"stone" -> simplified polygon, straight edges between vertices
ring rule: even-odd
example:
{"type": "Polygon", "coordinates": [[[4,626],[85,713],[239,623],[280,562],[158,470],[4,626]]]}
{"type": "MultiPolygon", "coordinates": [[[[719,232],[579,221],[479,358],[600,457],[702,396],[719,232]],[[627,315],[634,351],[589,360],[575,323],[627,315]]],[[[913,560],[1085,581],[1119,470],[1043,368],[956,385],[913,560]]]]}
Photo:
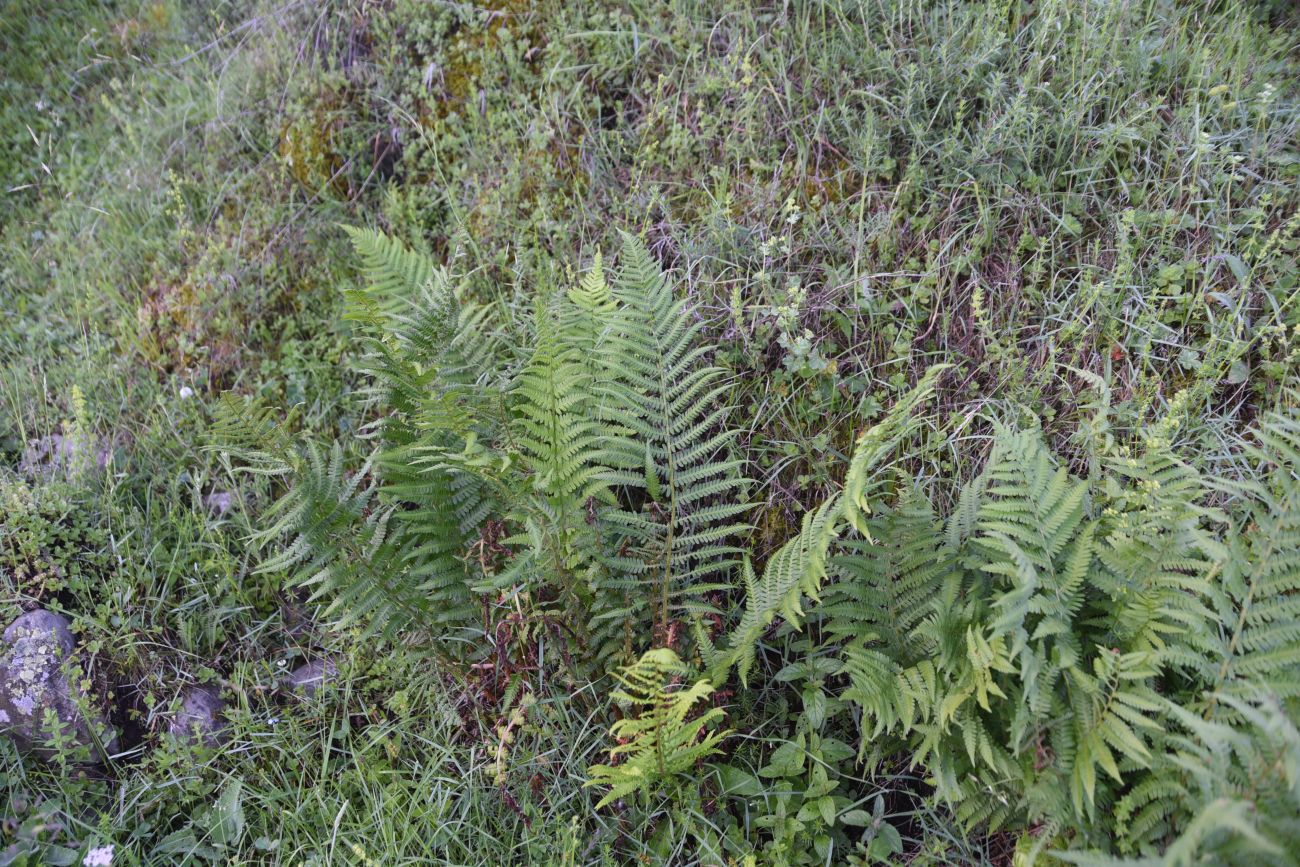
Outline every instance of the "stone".
{"type": "Polygon", "coordinates": [[[110,442],[102,438],[81,438],[59,434],[29,440],[19,463],[19,471],[33,478],[47,478],[55,474],[74,475],[94,469],[101,471],[105,470],[112,458],[113,447],[110,442]]]}
{"type": "MultiPolygon", "coordinates": [[[[0,658],[0,728],[24,748],[48,759],[56,752],[47,745],[56,730],[80,759],[98,759],[91,727],[97,732],[106,732],[106,720],[91,710],[92,718],[88,723],[82,710],[94,705],[78,684],[80,669],[69,661],[76,644],[68,620],[55,612],[38,609],[23,614],[5,629],[3,654],[0,658]],[[47,712],[52,712],[56,723],[54,731],[46,723],[47,712]]],[[[116,745],[116,737],[104,738],[105,749],[112,752],[116,745]]]]}
{"type": "Polygon", "coordinates": [[[281,687],[290,695],[301,700],[312,699],[321,688],[328,685],[337,678],[338,670],[334,662],[328,659],[311,661],[290,672],[281,683],[281,687]]]}
{"type": "Polygon", "coordinates": [[[221,517],[231,510],[235,502],[235,497],[233,493],[228,491],[215,491],[206,495],[203,500],[205,508],[215,517],[221,517]]]}
{"type": "Polygon", "coordinates": [[[215,687],[198,685],[188,688],[183,694],[182,705],[169,724],[168,731],[178,742],[188,745],[200,744],[210,748],[219,747],[226,737],[226,722],[223,716],[226,705],[215,687]]]}

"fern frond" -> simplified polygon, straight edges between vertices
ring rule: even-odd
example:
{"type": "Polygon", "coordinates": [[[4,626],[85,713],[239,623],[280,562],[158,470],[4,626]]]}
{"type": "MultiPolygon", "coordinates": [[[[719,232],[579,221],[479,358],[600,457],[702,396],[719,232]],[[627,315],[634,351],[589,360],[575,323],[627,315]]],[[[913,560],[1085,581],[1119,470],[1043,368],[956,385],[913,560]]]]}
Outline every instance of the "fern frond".
{"type": "Polygon", "coordinates": [[[884,419],[866,430],[857,440],[845,480],[843,496],[844,518],[862,535],[867,535],[868,529],[866,519],[870,512],[870,500],[875,488],[874,470],[893,452],[899,441],[916,426],[915,411],[933,397],[940,376],[952,365],[938,364],[930,367],[913,388],[894,405],[884,419]]]}
{"type": "Polygon", "coordinates": [[[284,430],[271,409],[250,399],[238,396],[233,393],[224,393],[213,409],[213,421],[209,435],[210,448],[236,459],[239,463],[233,470],[261,476],[283,476],[292,472],[299,460],[296,445],[284,430]]]}
{"type": "Polygon", "coordinates": [[[409,248],[399,240],[371,228],[343,226],[361,260],[361,266],[368,280],[368,294],[379,305],[409,300],[412,295],[432,279],[436,266],[430,258],[409,248]]]}
{"type": "Polygon", "coordinates": [[[1204,603],[1214,595],[1215,576],[1221,572],[1227,551],[1210,534],[1206,525],[1227,520],[1219,513],[1200,504],[1206,490],[1200,475],[1168,452],[1167,448],[1151,448],[1137,458],[1107,460],[1105,466],[1114,482],[1103,543],[1098,552],[1103,568],[1093,580],[1107,596],[1099,602],[1112,626],[1108,642],[1129,651],[1151,650],[1180,665],[1195,667],[1210,649],[1207,638],[1214,633],[1215,614],[1204,603]]]}
{"type": "MultiPolygon", "coordinates": [[[[761,581],[753,580],[752,568],[746,563],[746,608],[740,623],[731,637],[731,656],[726,658],[728,666],[735,662],[743,684],[754,662],[758,643],[763,633],[778,615],[797,628],[803,617],[802,601],[805,596],[816,602],[821,584],[826,575],[831,544],[838,535],[840,501],[833,497],[815,510],[804,515],[800,533],[776,552],[768,561],[761,581]]],[[[716,679],[722,672],[715,672],[716,679]]]]}
{"type": "MultiPolygon", "coordinates": [[[[783,546],[770,558],[760,580],[748,582],[745,613],[730,640],[730,650],[725,659],[728,666],[736,664],[743,683],[754,662],[758,639],[778,615],[797,629],[803,617],[802,601],[805,596],[815,601],[827,576],[831,544],[837,539],[846,520],[861,532],[868,532],[869,492],[874,486],[872,472],[916,422],[913,412],[932,395],[938,377],[944,368],[940,366],[928,371],[914,388],[893,407],[883,420],[860,435],[851,461],[844,491],[830,498],[814,511],[805,514],[799,534],[783,546]]],[[[725,669],[714,669],[715,682],[725,675],[725,669]]]]}
{"type": "MultiPolygon", "coordinates": [[[[1270,414],[1262,420],[1258,446],[1252,449],[1253,456],[1272,468],[1264,482],[1244,487],[1251,500],[1245,528],[1233,541],[1224,578],[1224,592],[1217,597],[1223,630],[1211,656],[1210,692],[1243,698],[1263,689],[1289,703],[1300,697],[1300,422],[1295,415],[1270,414]]],[[[1212,719],[1222,706],[1213,698],[1206,713],[1212,719]]]]}
{"type": "Polygon", "coordinates": [[[626,668],[616,676],[623,688],[614,692],[613,698],[633,710],[631,714],[614,723],[609,734],[621,743],[610,750],[611,764],[594,765],[588,769],[590,779],[585,786],[610,786],[609,790],[597,805],[598,809],[637,791],[650,791],[679,774],[693,770],[697,764],[713,754],[729,732],[713,730],[712,726],[724,716],[721,708],[698,708],[715,690],[708,680],[700,680],[685,688],[679,684],[690,671],[671,649],[659,648],[645,653],[638,662],[626,668]]]}
{"type": "Polygon", "coordinates": [[[729,388],[722,369],[702,364],[708,349],[685,301],[676,301],[665,277],[642,243],[626,235],[617,274],[608,302],[592,276],[585,298],[611,320],[600,337],[610,374],[598,392],[601,414],[614,426],[605,442],[605,463],[611,468],[606,480],[628,493],[643,492],[647,501],[638,511],[626,509],[608,519],[622,531],[647,569],[641,574],[658,599],[658,622],[663,629],[684,608],[671,602],[699,595],[698,590],[711,582],[726,586],[741,561],[736,546],[727,542],[742,535],[746,528],[739,520],[749,508],[742,497],[745,483],[731,454],[736,432],[723,423],[731,411],[725,400],[729,388]],[[609,300],[618,305],[618,315],[609,312],[609,300]]]}
{"type": "Polygon", "coordinates": [[[869,634],[870,640],[882,642],[892,658],[909,661],[918,657],[930,644],[915,632],[928,613],[951,571],[951,552],[946,550],[942,524],[937,518],[929,501],[917,487],[908,484],[898,505],[885,508],[868,520],[868,535],[876,541],[848,540],[841,545],[845,553],[835,557],[834,564],[843,577],[832,584],[827,600],[818,608],[828,634],[852,643],[869,634]]]}

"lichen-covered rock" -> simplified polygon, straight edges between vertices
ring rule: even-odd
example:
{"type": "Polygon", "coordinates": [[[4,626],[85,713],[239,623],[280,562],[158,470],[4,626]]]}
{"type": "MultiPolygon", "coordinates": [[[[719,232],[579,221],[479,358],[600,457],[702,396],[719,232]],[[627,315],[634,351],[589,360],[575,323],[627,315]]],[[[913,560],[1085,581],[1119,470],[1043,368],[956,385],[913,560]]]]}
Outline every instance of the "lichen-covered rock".
{"type": "Polygon", "coordinates": [[[169,724],[169,733],[179,741],[190,745],[198,743],[213,748],[219,746],[226,738],[226,723],[224,717],[225,703],[215,688],[207,686],[195,686],[185,690],[181,707],[169,724]]]}
{"type": "Polygon", "coordinates": [[[0,658],[0,730],[10,735],[22,747],[47,757],[54,753],[50,743],[57,738],[70,748],[75,759],[98,759],[91,728],[104,735],[102,742],[111,752],[115,744],[102,717],[92,711],[92,703],[78,685],[78,669],[69,660],[75,644],[67,619],[60,614],[38,609],[24,614],[5,629],[3,654],[0,658]]]}
{"type": "Polygon", "coordinates": [[[328,659],[311,661],[290,672],[283,680],[281,686],[289,695],[302,700],[309,699],[315,696],[318,690],[335,680],[338,674],[338,669],[334,662],[328,659]]]}

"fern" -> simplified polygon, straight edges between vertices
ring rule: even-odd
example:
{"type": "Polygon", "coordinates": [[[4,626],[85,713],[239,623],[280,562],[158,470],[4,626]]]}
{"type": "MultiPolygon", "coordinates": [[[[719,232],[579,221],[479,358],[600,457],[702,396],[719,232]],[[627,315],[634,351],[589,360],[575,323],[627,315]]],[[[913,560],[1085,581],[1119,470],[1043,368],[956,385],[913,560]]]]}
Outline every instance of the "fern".
{"type": "Polygon", "coordinates": [[[383,633],[392,635],[398,624],[436,620],[424,589],[407,581],[401,571],[401,536],[392,532],[392,510],[374,509],[375,488],[366,465],[353,474],[345,474],[343,450],[335,444],[327,456],[309,443],[296,470],[294,493],[280,500],[268,513],[273,522],[254,537],[255,542],[266,543],[288,534],[290,541],[279,553],[260,563],[259,572],[294,571],[300,584],[312,590],[314,598],[329,600],[327,611],[345,624],[370,623],[383,633]]]}
{"type": "Polygon", "coordinates": [[[1226,523],[1226,515],[1201,504],[1206,489],[1200,475],[1162,448],[1153,448],[1141,459],[1112,459],[1104,462],[1115,489],[1105,544],[1097,552],[1104,569],[1097,575],[1097,585],[1108,597],[1102,603],[1111,624],[1110,642],[1129,650],[1150,650],[1179,665],[1194,666],[1207,654],[1215,616],[1205,603],[1213,594],[1214,578],[1220,573],[1227,552],[1207,528],[1226,523]]]}
{"type": "MultiPolygon", "coordinates": [[[[1160,856],[1114,857],[1100,851],[1052,853],[1061,861],[1091,867],[1134,867],[1145,864],[1175,867],[1197,864],[1251,865],[1293,863],[1300,844],[1300,735],[1293,718],[1274,697],[1259,692],[1247,699],[1225,694],[1216,696],[1216,706],[1230,708],[1235,724],[1214,723],[1171,702],[1168,707],[1172,728],[1157,768],[1119,803],[1116,816],[1123,839],[1166,843],[1160,856]]],[[[1132,852],[1136,847],[1130,841],[1123,851],[1132,852]]]]}
{"type": "MultiPolygon", "coordinates": [[[[914,485],[903,481],[898,504],[880,508],[864,497],[853,526],[861,537],[839,543],[826,600],[816,611],[828,650],[839,654],[846,685],[839,696],[861,709],[862,751],[882,752],[882,737],[927,769],[938,794],[970,825],[1036,824],[1045,829],[1025,851],[1043,853],[1057,834],[1075,828],[1074,843],[1095,852],[1066,859],[1102,863],[1101,849],[1143,854],[1167,849],[1167,863],[1186,863],[1210,851],[1230,862],[1294,847],[1294,821],[1295,774],[1279,773],[1294,754],[1292,714],[1300,683],[1300,543],[1300,426],[1291,416],[1266,417],[1253,456],[1272,471],[1264,483],[1227,486],[1245,501],[1244,531],[1235,531],[1226,512],[1203,505],[1210,486],[1156,441],[1137,457],[1107,457],[1091,481],[1074,478],[1054,459],[1037,431],[997,428],[986,470],[964,489],[952,514],[941,523],[914,485]],[[1242,805],[1266,790],[1270,810],[1256,814],[1242,805]]],[[[820,554],[803,559],[821,572],[820,554]]]]}
{"type": "Polygon", "coordinates": [[[848,684],[841,696],[861,708],[864,736],[892,735],[930,772],[938,792],[968,822],[992,825],[1030,820],[1061,828],[1090,826],[1155,764],[1168,712],[1159,687],[1204,641],[1189,634],[1208,621],[1204,597],[1217,565],[1216,546],[1204,527],[1220,515],[1197,504],[1205,489],[1196,476],[1157,448],[1125,464],[1100,493],[1059,466],[1036,431],[998,428],[985,472],[965,488],[945,526],[909,484],[899,505],[860,515],[863,540],[844,545],[848,553],[834,559],[839,576],[819,614],[828,638],[838,643],[848,684]]]}
{"type": "Polygon", "coordinates": [[[659,648],[646,652],[637,662],[616,675],[623,689],[613,692],[613,699],[628,708],[630,715],[614,723],[609,734],[620,743],[610,750],[611,764],[594,765],[588,769],[589,780],[585,786],[610,786],[609,790],[597,805],[598,809],[635,792],[647,792],[663,785],[674,776],[694,770],[697,764],[713,754],[720,742],[730,732],[713,730],[713,725],[723,717],[723,710],[715,707],[699,710],[698,706],[709,698],[715,689],[706,678],[684,688],[680,681],[689,675],[689,670],[671,649],[659,648]]]}
{"type": "Polygon", "coordinates": [[[805,513],[800,533],[780,548],[769,560],[760,581],[754,574],[752,567],[746,561],[746,611],[731,638],[732,654],[723,658],[724,668],[736,664],[743,683],[754,662],[758,641],[777,615],[796,628],[804,617],[802,603],[805,596],[815,601],[822,582],[826,578],[831,544],[839,533],[840,503],[831,499],[813,512],[805,513]]]}
{"type": "Polygon", "coordinates": [[[433,278],[437,267],[428,257],[407,247],[400,241],[373,229],[344,226],[344,230],[350,237],[369,285],[366,293],[375,305],[405,306],[409,302],[412,292],[423,289],[433,278]]]}
{"type": "Polygon", "coordinates": [[[543,325],[532,358],[520,375],[513,394],[516,411],[516,430],[512,440],[527,462],[534,489],[557,501],[580,501],[594,496],[606,499],[598,446],[603,437],[601,425],[587,414],[588,391],[593,386],[577,350],[561,344],[548,325],[543,325]]]}
{"type": "Polygon", "coordinates": [[[511,396],[515,412],[508,440],[522,462],[526,478],[503,498],[510,504],[504,518],[523,530],[505,541],[518,550],[515,565],[479,589],[502,589],[504,580],[512,580],[528,569],[540,571],[554,590],[556,609],[584,610],[591,605],[582,579],[596,559],[601,546],[588,519],[589,503],[611,504],[613,498],[603,480],[604,469],[599,462],[603,428],[588,412],[591,379],[577,350],[565,344],[545,313],[538,327],[538,340],[531,359],[521,372],[511,396]]]}
{"type": "Polygon", "coordinates": [[[525,596],[537,603],[532,615],[561,628],[574,644],[562,656],[604,663],[634,658],[634,645],[653,633],[668,641],[686,622],[714,612],[706,594],[729,590],[740,563],[741,516],[747,511],[740,460],[733,455],[725,372],[708,364],[700,326],[639,242],[627,237],[617,270],[609,280],[600,258],[571,292],[541,297],[525,321],[512,312],[468,301],[428,259],[373,231],[351,232],[366,275],[366,287],[348,293],[348,311],[365,350],[363,369],[378,422],[366,434],[373,444],[363,486],[354,491],[341,483],[344,455],[340,449],[322,470],[309,449],[277,442],[287,457],[258,461],[231,436],[231,454],[256,469],[296,480],[260,541],[290,540],[267,564],[292,569],[348,621],[367,619],[386,634],[437,626],[439,639],[482,648],[472,632],[489,627],[495,600],[525,596]]]}
{"type": "Polygon", "coordinates": [[[279,477],[291,474],[299,458],[297,445],[280,424],[273,409],[227,392],[219,400],[214,408],[212,425],[209,432],[211,448],[220,450],[232,471],[267,477],[279,477]],[[230,463],[232,457],[238,465],[230,463]]]}
{"type": "Polygon", "coordinates": [[[745,547],[748,489],[731,425],[727,373],[710,363],[703,327],[640,242],[629,236],[609,273],[600,257],[568,293],[542,291],[533,305],[475,301],[434,263],[373,231],[353,231],[367,286],[348,293],[376,422],[348,447],[297,442],[264,408],[229,398],[219,407],[214,433],[243,471],[290,486],[254,541],[275,549],[260,568],[291,573],[345,623],[365,623],[385,636],[421,629],[441,653],[474,659],[511,652],[496,641],[538,642],[518,654],[531,665],[544,646],[577,676],[596,676],[656,645],[618,675],[627,716],[610,729],[620,743],[588,783],[610,787],[600,804],[667,785],[716,751],[722,711],[705,703],[734,667],[748,685],[770,629],[803,630],[811,658],[786,666],[778,681],[807,674],[800,734],[812,737],[836,711],[852,708],[861,757],[905,753],[965,824],[1038,829],[1022,850],[1028,858],[1067,843],[1079,864],[1114,853],[1185,864],[1206,856],[1231,864],[1294,849],[1299,768],[1294,721],[1300,698],[1300,424],[1295,415],[1268,415],[1247,454],[1261,466],[1261,482],[1211,484],[1154,435],[1137,454],[1094,451],[1087,479],[1074,477],[1036,429],[995,425],[987,465],[942,516],[900,466],[883,473],[944,370],[936,367],[854,444],[842,491],[805,513],[798,532],[757,569],[745,547]],[[712,635],[740,579],[745,608],[720,645],[712,635]],[[693,643],[682,655],[704,663],[708,677],[685,687],[693,672],[670,646],[693,643]]]}

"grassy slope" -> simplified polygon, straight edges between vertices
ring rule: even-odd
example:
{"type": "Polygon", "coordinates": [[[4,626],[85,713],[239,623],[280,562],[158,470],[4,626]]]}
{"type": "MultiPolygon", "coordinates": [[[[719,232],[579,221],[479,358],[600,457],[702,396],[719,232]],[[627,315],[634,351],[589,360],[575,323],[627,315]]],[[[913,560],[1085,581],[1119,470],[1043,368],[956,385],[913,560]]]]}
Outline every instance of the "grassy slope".
{"type": "Polygon", "coordinates": [[[978,468],[988,414],[1036,413],[1083,463],[1102,443],[1154,418],[1173,418],[1186,453],[1224,473],[1236,472],[1232,443],[1259,410],[1275,404],[1297,357],[1297,69],[1286,9],[1154,2],[1006,4],[879,2],[816,5],[492,3],[488,12],[432,4],[66,3],[55,8],[8,0],[1,23],[0,202],[0,454],[15,469],[28,440],[67,428],[91,430],[113,456],[107,471],[34,482],[0,469],[0,605],[60,604],[76,616],[92,673],[136,743],[148,744],[183,683],[218,678],[239,710],[231,746],[200,762],[140,747],[105,779],[51,773],[4,750],[0,778],[17,822],[57,821],[39,837],[70,847],[116,840],[126,861],[169,863],[221,826],[206,808],[239,779],[246,827],[238,845],[251,861],[356,863],[355,845],[382,864],[440,856],[458,864],[593,857],[616,832],[577,785],[601,745],[600,726],[558,701],[539,710],[509,748],[504,791],[493,769],[495,742],[459,722],[480,712],[411,652],[377,651],[303,620],[304,606],[244,543],[270,490],[228,478],[204,444],[210,401],[229,388],[290,408],[291,425],[327,435],[353,431],[364,414],[346,369],[348,339],[334,300],[353,278],[339,222],[376,222],[444,257],[480,291],[524,304],[536,287],[564,281],[621,227],[642,232],[700,306],[753,427],[745,445],[764,486],[760,544],[779,543],[799,509],[835,483],[849,439],[930,362],[955,359],[961,367],[943,386],[947,425],[912,454],[940,489],[978,468]],[[308,708],[277,708],[264,700],[279,667],[330,649],[349,662],[341,693],[308,708]],[[238,507],[213,519],[203,498],[229,490],[238,507]],[[1104,392],[1074,369],[1104,376],[1104,392]]]}

